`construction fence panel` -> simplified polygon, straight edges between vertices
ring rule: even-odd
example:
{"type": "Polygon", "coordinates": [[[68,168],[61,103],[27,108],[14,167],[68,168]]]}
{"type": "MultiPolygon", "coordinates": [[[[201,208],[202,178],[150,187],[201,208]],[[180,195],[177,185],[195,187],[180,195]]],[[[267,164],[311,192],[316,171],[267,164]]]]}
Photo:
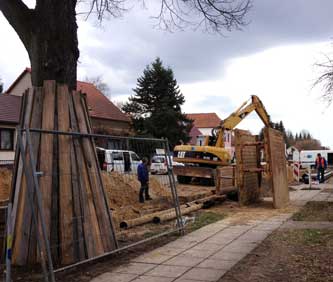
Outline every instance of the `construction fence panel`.
{"type": "MultiPolygon", "coordinates": [[[[172,168],[172,158],[170,154],[168,141],[164,139],[124,137],[48,130],[31,129],[21,131],[24,140],[31,140],[23,145],[26,146],[25,163],[30,163],[32,158],[38,159],[39,166],[33,168],[41,195],[41,210],[31,211],[23,200],[18,201],[16,220],[22,222],[22,229],[16,231],[13,252],[17,259],[13,263],[24,264],[40,263],[40,254],[38,250],[36,233],[45,241],[41,228],[44,223],[54,266],[60,270],[82,262],[89,261],[147,241],[169,233],[182,231],[180,208],[172,168]],[[138,180],[138,167],[145,157],[148,161],[149,178],[148,192],[151,199],[144,198],[144,203],[139,202],[141,184],[138,180]],[[33,223],[32,212],[38,213],[38,229],[33,223]],[[89,144],[93,144],[95,157],[91,157],[89,144]],[[111,219],[108,226],[108,215],[111,219]]],[[[22,189],[27,189],[28,179],[24,175],[22,189]]],[[[38,201],[35,189],[31,197],[38,201]]],[[[20,197],[26,197],[28,190],[24,193],[20,192],[20,197]]]]}

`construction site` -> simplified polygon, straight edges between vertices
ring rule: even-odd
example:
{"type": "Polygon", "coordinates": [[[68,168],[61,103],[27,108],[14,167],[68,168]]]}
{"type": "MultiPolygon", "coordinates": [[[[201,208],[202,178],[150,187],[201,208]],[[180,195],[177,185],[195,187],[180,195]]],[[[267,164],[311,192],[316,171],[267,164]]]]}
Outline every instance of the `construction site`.
{"type": "MultiPolygon", "coordinates": [[[[0,168],[1,224],[1,247],[3,276],[6,281],[214,281],[230,281],[222,278],[224,274],[231,279],[232,273],[242,273],[233,269],[273,231],[288,223],[290,218],[312,199],[330,204],[333,199],[333,188],[330,182],[331,170],[327,168],[324,183],[315,183],[316,174],[308,168],[298,171],[295,179],[295,169],[298,164],[288,162],[282,133],[272,128],[269,114],[258,97],[253,96],[223,120],[211,136],[207,136],[201,145],[180,144],[171,149],[167,139],[146,138],[131,136],[116,136],[93,133],[86,98],[81,92],[69,92],[67,87],[51,81],[44,81],[44,87],[28,89],[24,94],[13,168],[0,168]],[[252,134],[250,130],[240,130],[235,127],[252,112],[256,112],[264,126],[263,138],[252,134]],[[140,189],[142,185],[138,179],[138,167],[143,164],[143,158],[148,158],[149,190],[144,202],[140,200],[140,189]],[[233,156],[225,147],[224,137],[226,132],[231,132],[234,139],[235,149],[233,156]]],[[[243,275],[238,281],[246,281],[243,275]]]]}

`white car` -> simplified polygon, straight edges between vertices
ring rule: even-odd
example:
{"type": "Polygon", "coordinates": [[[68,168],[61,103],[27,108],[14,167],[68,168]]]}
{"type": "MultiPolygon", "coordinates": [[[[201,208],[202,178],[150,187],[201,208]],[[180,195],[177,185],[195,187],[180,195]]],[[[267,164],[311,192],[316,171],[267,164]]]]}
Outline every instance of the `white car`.
{"type": "MultiPolygon", "coordinates": [[[[167,159],[165,155],[155,155],[151,160],[150,170],[151,174],[166,174],[168,173],[167,168],[167,159]]],[[[171,161],[171,167],[176,166],[184,166],[184,164],[176,162],[173,161],[173,157],[171,156],[170,155],[171,161]]]]}
{"type": "Polygon", "coordinates": [[[105,149],[97,146],[96,150],[101,170],[112,171],[123,172],[128,173],[133,172],[131,173],[136,173],[138,165],[140,164],[140,158],[134,151],[120,150],[105,149]]]}

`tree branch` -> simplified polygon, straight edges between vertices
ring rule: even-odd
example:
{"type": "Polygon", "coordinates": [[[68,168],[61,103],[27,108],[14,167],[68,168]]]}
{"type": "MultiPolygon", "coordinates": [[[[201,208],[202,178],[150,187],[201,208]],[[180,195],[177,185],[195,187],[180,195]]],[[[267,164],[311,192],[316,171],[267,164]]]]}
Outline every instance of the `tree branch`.
{"type": "Polygon", "coordinates": [[[12,26],[19,36],[27,49],[30,41],[30,32],[32,28],[32,19],[33,11],[27,7],[23,1],[19,0],[0,0],[0,10],[3,14],[11,26],[12,26]]]}

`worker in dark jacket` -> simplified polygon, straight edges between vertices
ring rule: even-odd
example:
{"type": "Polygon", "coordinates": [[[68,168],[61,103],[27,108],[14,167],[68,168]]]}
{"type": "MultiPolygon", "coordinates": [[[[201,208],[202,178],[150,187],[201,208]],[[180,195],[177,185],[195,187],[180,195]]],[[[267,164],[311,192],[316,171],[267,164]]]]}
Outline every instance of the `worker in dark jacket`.
{"type": "Polygon", "coordinates": [[[317,170],[317,181],[320,181],[318,182],[323,183],[324,181],[324,173],[326,168],[327,170],[327,163],[325,158],[320,155],[322,154],[318,153],[317,156],[317,158],[315,162],[315,166],[317,170]]]}
{"type": "Polygon", "coordinates": [[[139,195],[139,201],[140,203],[144,203],[144,199],[143,195],[145,192],[145,198],[146,200],[150,200],[152,199],[149,194],[149,179],[148,164],[148,160],[145,156],[142,160],[142,161],[138,166],[137,170],[138,180],[140,181],[141,185],[139,195]]]}

